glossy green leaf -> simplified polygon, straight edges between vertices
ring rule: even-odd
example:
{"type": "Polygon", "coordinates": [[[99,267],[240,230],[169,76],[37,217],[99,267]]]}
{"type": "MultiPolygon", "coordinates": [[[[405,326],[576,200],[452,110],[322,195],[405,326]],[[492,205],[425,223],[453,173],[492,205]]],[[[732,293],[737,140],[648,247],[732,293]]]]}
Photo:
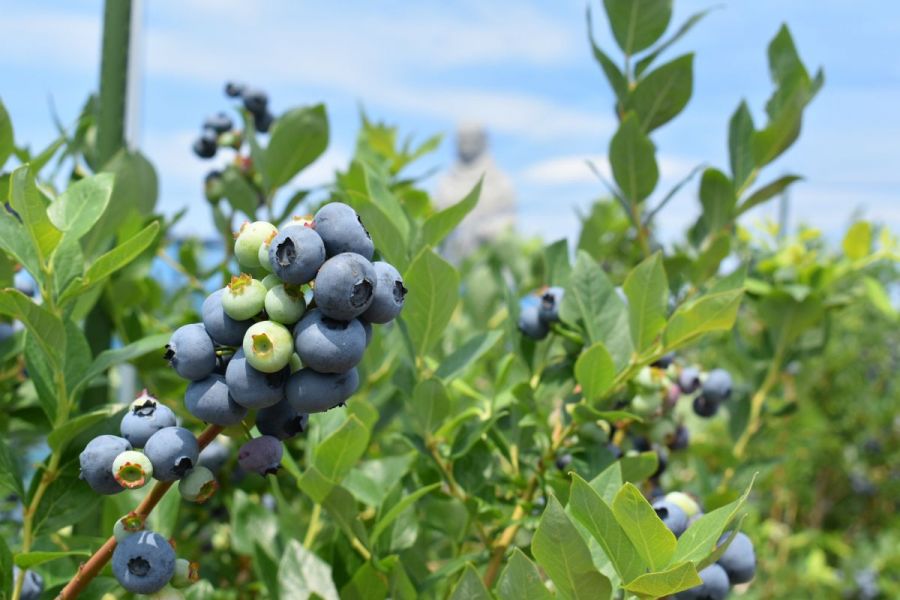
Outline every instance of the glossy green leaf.
{"type": "Polygon", "coordinates": [[[708,294],[688,304],[680,306],[669,320],[664,337],[666,350],[671,350],[680,347],[706,332],[728,330],[733,327],[743,295],[743,289],[738,289],[708,294]]]}
{"type": "Polygon", "coordinates": [[[47,214],[48,204],[38,189],[29,166],[25,165],[17,168],[12,174],[11,180],[10,199],[11,206],[20,216],[25,229],[28,233],[40,262],[46,265],[53,250],[60,241],[62,234],[52,223],[47,214]]]}
{"type": "Polygon", "coordinates": [[[87,233],[96,223],[106,209],[112,195],[114,176],[109,173],[101,173],[80,180],[70,185],[56,200],[52,202],[47,210],[48,217],[53,225],[67,236],[79,239],[87,233]]]}
{"type": "Polygon", "coordinates": [[[457,227],[462,221],[476,206],[480,197],[483,181],[483,176],[465,197],[456,203],[445,208],[428,217],[422,226],[421,237],[423,245],[437,247],[453,229],[457,227]]]}
{"type": "Polygon", "coordinates": [[[652,193],[656,186],[659,176],[655,155],[655,145],[642,131],[637,116],[633,113],[629,113],[622,122],[610,143],[609,158],[613,176],[624,196],[633,204],[640,203],[652,193]]]}
{"type": "Polygon", "coordinates": [[[571,522],[557,499],[551,495],[532,539],[532,552],[536,560],[553,582],[562,598],[577,600],[583,599],[602,600],[611,600],[612,590],[610,581],[594,567],[588,546],[576,528],[571,522]]]}
{"type": "Polygon", "coordinates": [[[262,199],[254,188],[237,168],[229,167],[224,170],[221,177],[224,194],[231,206],[236,210],[242,212],[250,218],[254,218],[262,199]]]}
{"type": "Polygon", "coordinates": [[[737,216],[753,208],[784,192],[788,187],[796,181],[803,178],[795,175],[785,175],[766,185],[756,190],[742,202],[737,211],[737,216]]]}
{"type": "Polygon", "coordinates": [[[727,226],[733,220],[736,200],[732,181],[720,170],[713,168],[707,168],[703,174],[700,186],[700,200],[703,212],[702,216],[708,231],[715,232],[727,226]]]}
{"type": "Polygon", "coordinates": [[[51,254],[50,266],[52,273],[52,286],[47,286],[53,290],[56,298],[60,297],[61,293],[74,281],[82,276],[85,262],[80,241],[74,236],[65,235],[60,243],[51,254]]]}
{"type": "Polygon", "coordinates": [[[18,459],[2,439],[0,439],[0,489],[4,489],[11,493],[17,494],[21,498],[25,498],[25,492],[23,487],[21,471],[18,459]]]}
{"type": "Polygon", "coordinates": [[[48,486],[35,514],[34,521],[35,534],[44,533],[51,533],[80,521],[97,508],[97,496],[86,483],[78,479],[78,467],[75,461],[60,469],[59,475],[48,486]]]}
{"type": "Polygon", "coordinates": [[[591,46],[593,55],[603,71],[608,83],[613,90],[619,102],[624,104],[627,99],[628,93],[628,83],[624,74],[606,52],[602,50],[595,40],[593,33],[593,28],[590,5],[589,4],[586,13],[589,42],[591,46]]]}
{"type": "Polygon", "coordinates": [[[577,474],[573,474],[568,508],[572,515],[582,524],[598,543],[622,580],[626,582],[630,582],[645,572],[648,564],[640,556],[626,533],[616,519],[612,509],[601,497],[597,491],[577,474]]]}
{"type": "Polygon", "coordinates": [[[371,562],[366,562],[354,573],[351,579],[340,591],[340,596],[342,600],[382,600],[388,597],[389,589],[386,575],[374,567],[371,562]]]}
{"type": "Polygon", "coordinates": [[[467,563],[462,574],[450,595],[450,600],[492,600],[491,596],[485,587],[478,573],[471,563],[467,563]]]}
{"type": "Polygon", "coordinates": [[[72,390],[80,390],[94,379],[107,371],[110,367],[127,362],[158,350],[162,356],[163,349],[171,334],[165,333],[146,337],[120,348],[105,350],[99,354],[82,374],[81,378],[74,382],[72,390]]]}
{"type": "Polygon", "coordinates": [[[713,7],[693,14],[665,41],[660,44],[644,57],[639,60],[635,65],[635,77],[639,79],[642,74],[656,59],[662,53],[687,33],[703,18],[717,7],[713,7]]]}
{"type": "Polygon", "coordinates": [[[647,451],[632,455],[626,455],[619,459],[621,470],[621,475],[623,480],[637,484],[649,479],[658,469],[658,454],[654,451],[647,451]]]}
{"type": "Polygon", "coordinates": [[[752,150],[752,137],[755,130],[752,115],[745,101],[742,101],[733,114],[729,122],[728,140],[729,158],[731,173],[736,192],[743,189],[752,183],[755,166],[752,150]]]}
{"type": "Polygon", "coordinates": [[[671,120],[685,108],[692,94],[693,82],[693,54],[689,53],[663,65],[646,75],[644,79],[640,80],[631,95],[629,107],[637,113],[643,131],[650,132],[671,120]]]}
{"type": "Polygon", "coordinates": [[[357,506],[357,501],[347,489],[340,485],[330,485],[330,491],[319,500],[331,517],[349,539],[357,538],[363,546],[369,547],[369,542],[367,532],[360,519],[359,512],[357,506]]]}
{"type": "Polygon", "coordinates": [[[37,274],[41,272],[40,260],[33,244],[24,227],[14,215],[4,209],[0,211],[0,248],[22,265],[30,272],[37,274]]]}
{"type": "Polygon", "coordinates": [[[25,360],[29,373],[29,377],[33,383],[42,409],[51,423],[56,421],[58,403],[58,388],[53,376],[57,369],[43,350],[37,338],[32,333],[27,333],[25,340],[25,360]]]}
{"type": "Polygon", "coordinates": [[[310,551],[306,549],[296,540],[291,539],[286,545],[279,564],[278,573],[279,594],[281,598],[302,600],[306,600],[314,596],[323,600],[340,600],[333,581],[331,568],[327,563],[310,551]]]}
{"type": "Polygon", "coordinates": [[[663,571],[641,575],[626,585],[625,589],[633,593],[654,598],[668,596],[699,585],[703,583],[693,563],[687,562],[681,562],[663,571]]]}
{"type": "Polygon", "coordinates": [[[14,559],[17,566],[21,568],[26,569],[59,559],[76,556],[83,557],[91,556],[91,552],[87,550],[81,551],[35,551],[17,554],[14,559]]]}
{"type": "Polygon", "coordinates": [[[616,369],[612,358],[606,348],[600,341],[583,350],[575,364],[575,378],[581,386],[584,398],[590,402],[599,399],[611,386],[615,377],[616,369]]]}
{"type": "Polygon", "coordinates": [[[634,54],[649,47],[662,36],[668,25],[672,15],[672,0],[604,0],[604,5],[613,34],[621,50],[626,54],[634,54]]]}
{"type": "Polygon", "coordinates": [[[587,341],[591,343],[602,342],[612,357],[617,369],[621,371],[631,358],[633,347],[629,330],[629,317],[627,308],[616,292],[613,285],[599,264],[584,251],[579,251],[573,271],[560,308],[560,318],[570,325],[583,328],[587,341]]]}
{"type": "MultiPolygon", "coordinates": [[[[159,231],[159,223],[154,221],[138,233],[99,257],[88,267],[82,280],[80,289],[85,289],[103,281],[107,277],[131,263],[153,243],[159,231]]],[[[70,286],[62,297],[68,298],[75,294],[80,293],[78,287],[70,286]]]]}
{"type": "Polygon", "coordinates": [[[0,100],[0,168],[4,165],[13,151],[14,147],[14,134],[12,122],[4,104],[0,100]]]}
{"type": "Polygon", "coordinates": [[[372,529],[370,537],[372,545],[375,545],[376,541],[385,530],[389,526],[408,508],[412,506],[421,497],[440,487],[441,483],[435,483],[430,485],[420,488],[413,492],[405,495],[384,514],[372,529]]]}
{"type": "Polygon", "coordinates": [[[549,286],[556,286],[565,287],[568,283],[571,273],[571,269],[568,240],[564,238],[556,241],[546,246],[543,253],[546,284],[549,286]]]}
{"type": "Polygon", "coordinates": [[[753,481],[746,491],[736,500],[704,515],[696,521],[679,537],[672,560],[673,563],[688,561],[697,563],[704,559],[714,548],[722,534],[743,506],[752,488],[753,481]]]}
{"type": "Polygon", "coordinates": [[[339,483],[360,458],[368,445],[370,432],[357,417],[351,415],[343,424],[320,443],[315,449],[313,464],[322,474],[333,482],[339,483]]]}
{"type": "Polygon", "coordinates": [[[650,256],[629,272],[623,284],[623,288],[628,300],[628,306],[631,335],[636,350],[640,352],[650,347],[665,326],[669,292],[668,283],[663,265],[661,253],[657,252],[650,256]]]}
{"type": "Polygon", "coordinates": [[[103,408],[81,414],[67,421],[62,426],[54,428],[47,437],[47,442],[52,450],[59,450],[64,448],[69,441],[83,431],[107,418],[123,409],[124,405],[109,405],[103,408]]]}
{"type": "Polygon", "coordinates": [[[423,432],[433,433],[443,425],[449,413],[450,405],[449,397],[443,384],[437,379],[429,379],[419,382],[415,387],[411,401],[411,407],[412,413],[423,432]]]}
{"type": "Polygon", "coordinates": [[[63,363],[63,371],[65,384],[71,398],[77,402],[77,393],[74,388],[75,382],[79,380],[90,364],[92,359],[92,353],[86,337],[79,325],[67,317],[64,322],[65,336],[65,353],[63,363]]]}
{"type": "Polygon", "coordinates": [[[553,596],[544,584],[536,565],[519,549],[514,548],[498,580],[495,592],[500,600],[552,600],[553,596]]]}
{"type": "Polygon", "coordinates": [[[277,188],[287,183],[303,169],[312,163],[326,150],[329,140],[329,128],[325,105],[319,104],[314,106],[293,109],[282,115],[273,124],[268,145],[265,150],[264,166],[270,186],[277,188]]]}
{"type": "Polygon", "coordinates": [[[870,224],[865,221],[857,221],[847,231],[842,242],[842,247],[846,256],[852,260],[859,260],[868,256],[871,250],[872,238],[872,229],[870,224]]]}
{"type": "Polygon", "coordinates": [[[450,320],[459,298],[459,276],[454,267],[427,247],[414,260],[404,275],[404,282],[409,291],[402,316],[417,354],[423,357],[438,342],[450,320]]]}
{"type": "Polygon", "coordinates": [[[59,367],[62,363],[62,354],[65,348],[65,335],[62,322],[52,313],[44,307],[35,303],[31,299],[15,289],[0,290],[0,313],[19,320],[25,325],[29,333],[35,340],[54,366],[59,367]]]}
{"type": "Polygon", "coordinates": [[[412,453],[395,456],[389,456],[367,460],[354,467],[344,478],[342,485],[353,494],[356,499],[370,506],[380,507],[390,492],[402,479],[417,456],[412,453]]]}
{"type": "Polygon", "coordinates": [[[615,497],[623,483],[622,471],[620,462],[616,461],[591,480],[589,484],[593,490],[597,492],[601,498],[607,505],[611,505],[615,497]]]}
{"type": "Polygon", "coordinates": [[[638,489],[632,483],[625,483],[616,496],[612,505],[612,510],[618,523],[625,532],[643,561],[654,571],[660,571],[670,563],[676,547],[676,539],[672,533],[659,518],[654,510],[638,489]]]}

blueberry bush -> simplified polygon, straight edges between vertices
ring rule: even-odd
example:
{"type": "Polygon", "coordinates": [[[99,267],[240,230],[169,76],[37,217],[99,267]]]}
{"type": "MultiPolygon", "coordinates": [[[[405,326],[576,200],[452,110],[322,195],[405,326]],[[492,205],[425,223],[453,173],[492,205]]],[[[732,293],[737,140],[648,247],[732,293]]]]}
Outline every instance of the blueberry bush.
{"type": "Polygon", "coordinates": [[[232,81],[225,86],[226,103],[204,122],[190,151],[215,165],[201,184],[222,251],[171,234],[177,220],[154,214],[157,174],[142,154],[105,143],[104,90],[49,147],[33,154],[17,139],[5,109],[0,111],[0,189],[7,204],[0,214],[0,404],[0,485],[5,493],[0,521],[0,598],[312,598],[675,598],[894,597],[900,594],[898,536],[897,311],[890,298],[897,280],[897,242],[887,229],[867,221],[852,222],[837,249],[813,229],[747,225],[744,213],[779,196],[799,175],[771,176],[767,168],[798,139],[804,112],[825,81],[802,62],[786,25],[776,32],[767,51],[774,89],[760,116],[741,100],[724,130],[729,160],[723,168],[701,165],[671,190],[660,190],[654,132],[679,115],[692,96],[692,53],[667,59],[669,47],[704,19],[704,11],[671,28],[671,0],[603,0],[605,30],[588,14],[589,48],[615,98],[617,129],[608,144],[611,180],[595,168],[603,190],[570,238],[548,243],[507,234],[453,265],[441,256],[441,244],[478,202],[480,183],[454,205],[438,210],[413,170],[439,144],[437,136],[418,143],[363,115],[354,156],[326,188],[296,190],[291,181],[326,151],[330,129],[324,105],[302,106],[274,115],[264,90],[232,81]],[[663,247],[655,229],[672,196],[696,185],[701,215],[680,241],[663,247]],[[144,390],[124,400],[130,377],[144,390]]]}

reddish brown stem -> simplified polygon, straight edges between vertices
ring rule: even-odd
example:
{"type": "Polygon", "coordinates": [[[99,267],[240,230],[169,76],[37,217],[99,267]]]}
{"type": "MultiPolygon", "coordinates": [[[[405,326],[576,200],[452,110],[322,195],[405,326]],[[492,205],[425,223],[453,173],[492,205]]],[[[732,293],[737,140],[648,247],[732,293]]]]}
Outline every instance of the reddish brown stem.
{"type": "MultiPolygon", "coordinates": [[[[76,598],[84,589],[99,573],[111,558],[116,545],[115,537],[110,537],[87,561],[80,566],[76,574],[57,596],[57,600],[68,600],[76,598]]],[[[143,500],[134,511],[138,515],[145,518],[149,515],[164,496],[174,482],[157,482],[143,500]]],[[[204,449],[224,428],[219,426],[210,425],[197,437],[200,450],[204,449]]]]}

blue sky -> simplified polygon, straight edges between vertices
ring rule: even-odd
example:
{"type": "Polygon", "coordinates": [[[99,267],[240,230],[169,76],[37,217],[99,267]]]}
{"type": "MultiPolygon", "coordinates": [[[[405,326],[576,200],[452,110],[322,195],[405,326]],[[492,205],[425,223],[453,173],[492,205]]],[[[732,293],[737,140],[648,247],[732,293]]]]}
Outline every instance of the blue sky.
{"type": "MultiPolygon", "coordinates": [[[[166,214],[190,206],[183,230],[202,233],[213,229],[200,191],[202,176],[211,166],[190,154],[190,143],[205,115],[230,106],[220,90],[225,79],[244,80],[269,91],[275,111],[324,100],[333,126],[329,151],[296,185],[323,183],[351,154],[361,103],[372,117],[392,122],[422,137],[438,132],[451,134],[458,120],[477,119],[489,126],[495,160],[510,174],[517,188],[520,229],[552,239],[577,235],[575,210],[586,206],[604,190],[583,163],[589,157],[601,165],[614,125],[611,95],[587,45],[583,1],[459,0],[303,2],[298,1],[160,0],[144,2],[138,139],[161,173],[161,208],[166,214]]],[[[790,171],[806,176],[792,191],[792,217],[836,235],[854,210],[900,231],[900,3],[879,0],[860,4],[843,0],[756,0],[724,2],[668,53],[668,57],[695,50],[695,94],[683,115],[654,134],[663,176],[656,199],[699,162],[724,167],[727,119],[742,98],[746,98],[759,124],[770,86],[764,49],[782,22],[788,22],[808,68],[825,67],[827,84],[808,111],[801,140],[763,174],[763,182],[790,171]]],[[[0,68],[4,77],[0,95],[14,118],[17,140],[39,146],[52,138],[48,97],[66,123],[73,121],[85,97],[97,85],[102,7],[100,0],[23,2],[0,0],[0,68]]],[[[676,237],[698,213],[695,181],[663,212],[663,237],[676,237]]],[[[598,0],[592,0],[598,41],[609,51],[615,50],[598,0]]],[[[677,0],[673,25],[714,2],[677,0]]],[[[420,167],[446,167],[452,159],[452,135],[447,136],[441,150],[420,167]]],[[[744,217],[749,224],[774,213],[766,206],[744,217]]]]}

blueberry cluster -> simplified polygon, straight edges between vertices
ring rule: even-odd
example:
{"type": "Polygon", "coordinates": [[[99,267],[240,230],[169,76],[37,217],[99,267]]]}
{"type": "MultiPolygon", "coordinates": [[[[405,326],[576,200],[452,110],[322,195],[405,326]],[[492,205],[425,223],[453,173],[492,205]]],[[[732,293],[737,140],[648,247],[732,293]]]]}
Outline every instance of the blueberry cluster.
{"type": "MultiPolygon", "coordinates": [[[[26,569],[20,596],[20,600],[39,600],[44,588],[44,582],[42,577],[34,571],[26,569]]],[[[20,574],[20,570],[18,566],[13,565],[12,576],[12,582],[16,582],[20,574]]]]}
{"type": "MultiPolygon", "coordinates": [[[[681,592],[673,596],[677,600],[722,600],[727,596],[732,586],[749,582],[755,576],[756,560],[752,542],[745,534],[738,532],[717,562],[700,571],[701,585],[681,592]]],[[[680,537],[692,523],[701,517],[703,513],[698,503],[690,496],[681,492],[670,492],[652,504],[656,514],[676,537],[680,537]]],[[[731,536],[731,532],[725,532],[717,542],[720,546],[731,536]]]]}
{"type": "Polygon", "coordinates": [[[552,323],[559,321],[559,310],[565,289],[558,287],[549,287],[536,294],[531,294],[522,298],[520,302],[520,312],[518,322],[518,328],[525,336],[535,340],[542,340],[548,336],[552,323]]]}
{"type": "MultiPolygon", "coordinates": [[[[214,157],[220,147],[240,147],[240,133],[236,131],[233,120],[224,112],[220,112],[212,116],[206,118],[202,124],[200,136],[193,142],[192,149],[199,158],[210,159],[214,157]]],[[[239,98],[243,103],[245,109],[250,113],[253,118],[255,130],[262,133],[268,132],[275,118],[268,108],[268,96],[264,91],[241,84],[228,82],[225,88],[225,92],[228,97],[239,98]]],[[[210,184],[210,177],[217,172],[212,172],[207,178],[207,184],[210,184]]]]}
{"type": "Polygon", "coordinates": [[[695,413],[702,417],[708,418],[713,416],[718,412],[720,405],[731,397],[733,384],[731,374],[724,369],[718,368],[709,371],[704,378],[698,368],[688,367],[681,370],[678,376],[678,385],[683,394],[695,394],[692,406],[695,413]]]}
{"type": "Polygon", "coordinates": [[[123,588],[130,592],[138,594],[155,594],[167,585],[177,588],[187,587],[199,580],[198,564],[177,557],[171,542],[158,533],[145,529],[143,520],[132,512],[116,522],[115,535],[117,542],[111,561],[112,572],[123,588]]]}

